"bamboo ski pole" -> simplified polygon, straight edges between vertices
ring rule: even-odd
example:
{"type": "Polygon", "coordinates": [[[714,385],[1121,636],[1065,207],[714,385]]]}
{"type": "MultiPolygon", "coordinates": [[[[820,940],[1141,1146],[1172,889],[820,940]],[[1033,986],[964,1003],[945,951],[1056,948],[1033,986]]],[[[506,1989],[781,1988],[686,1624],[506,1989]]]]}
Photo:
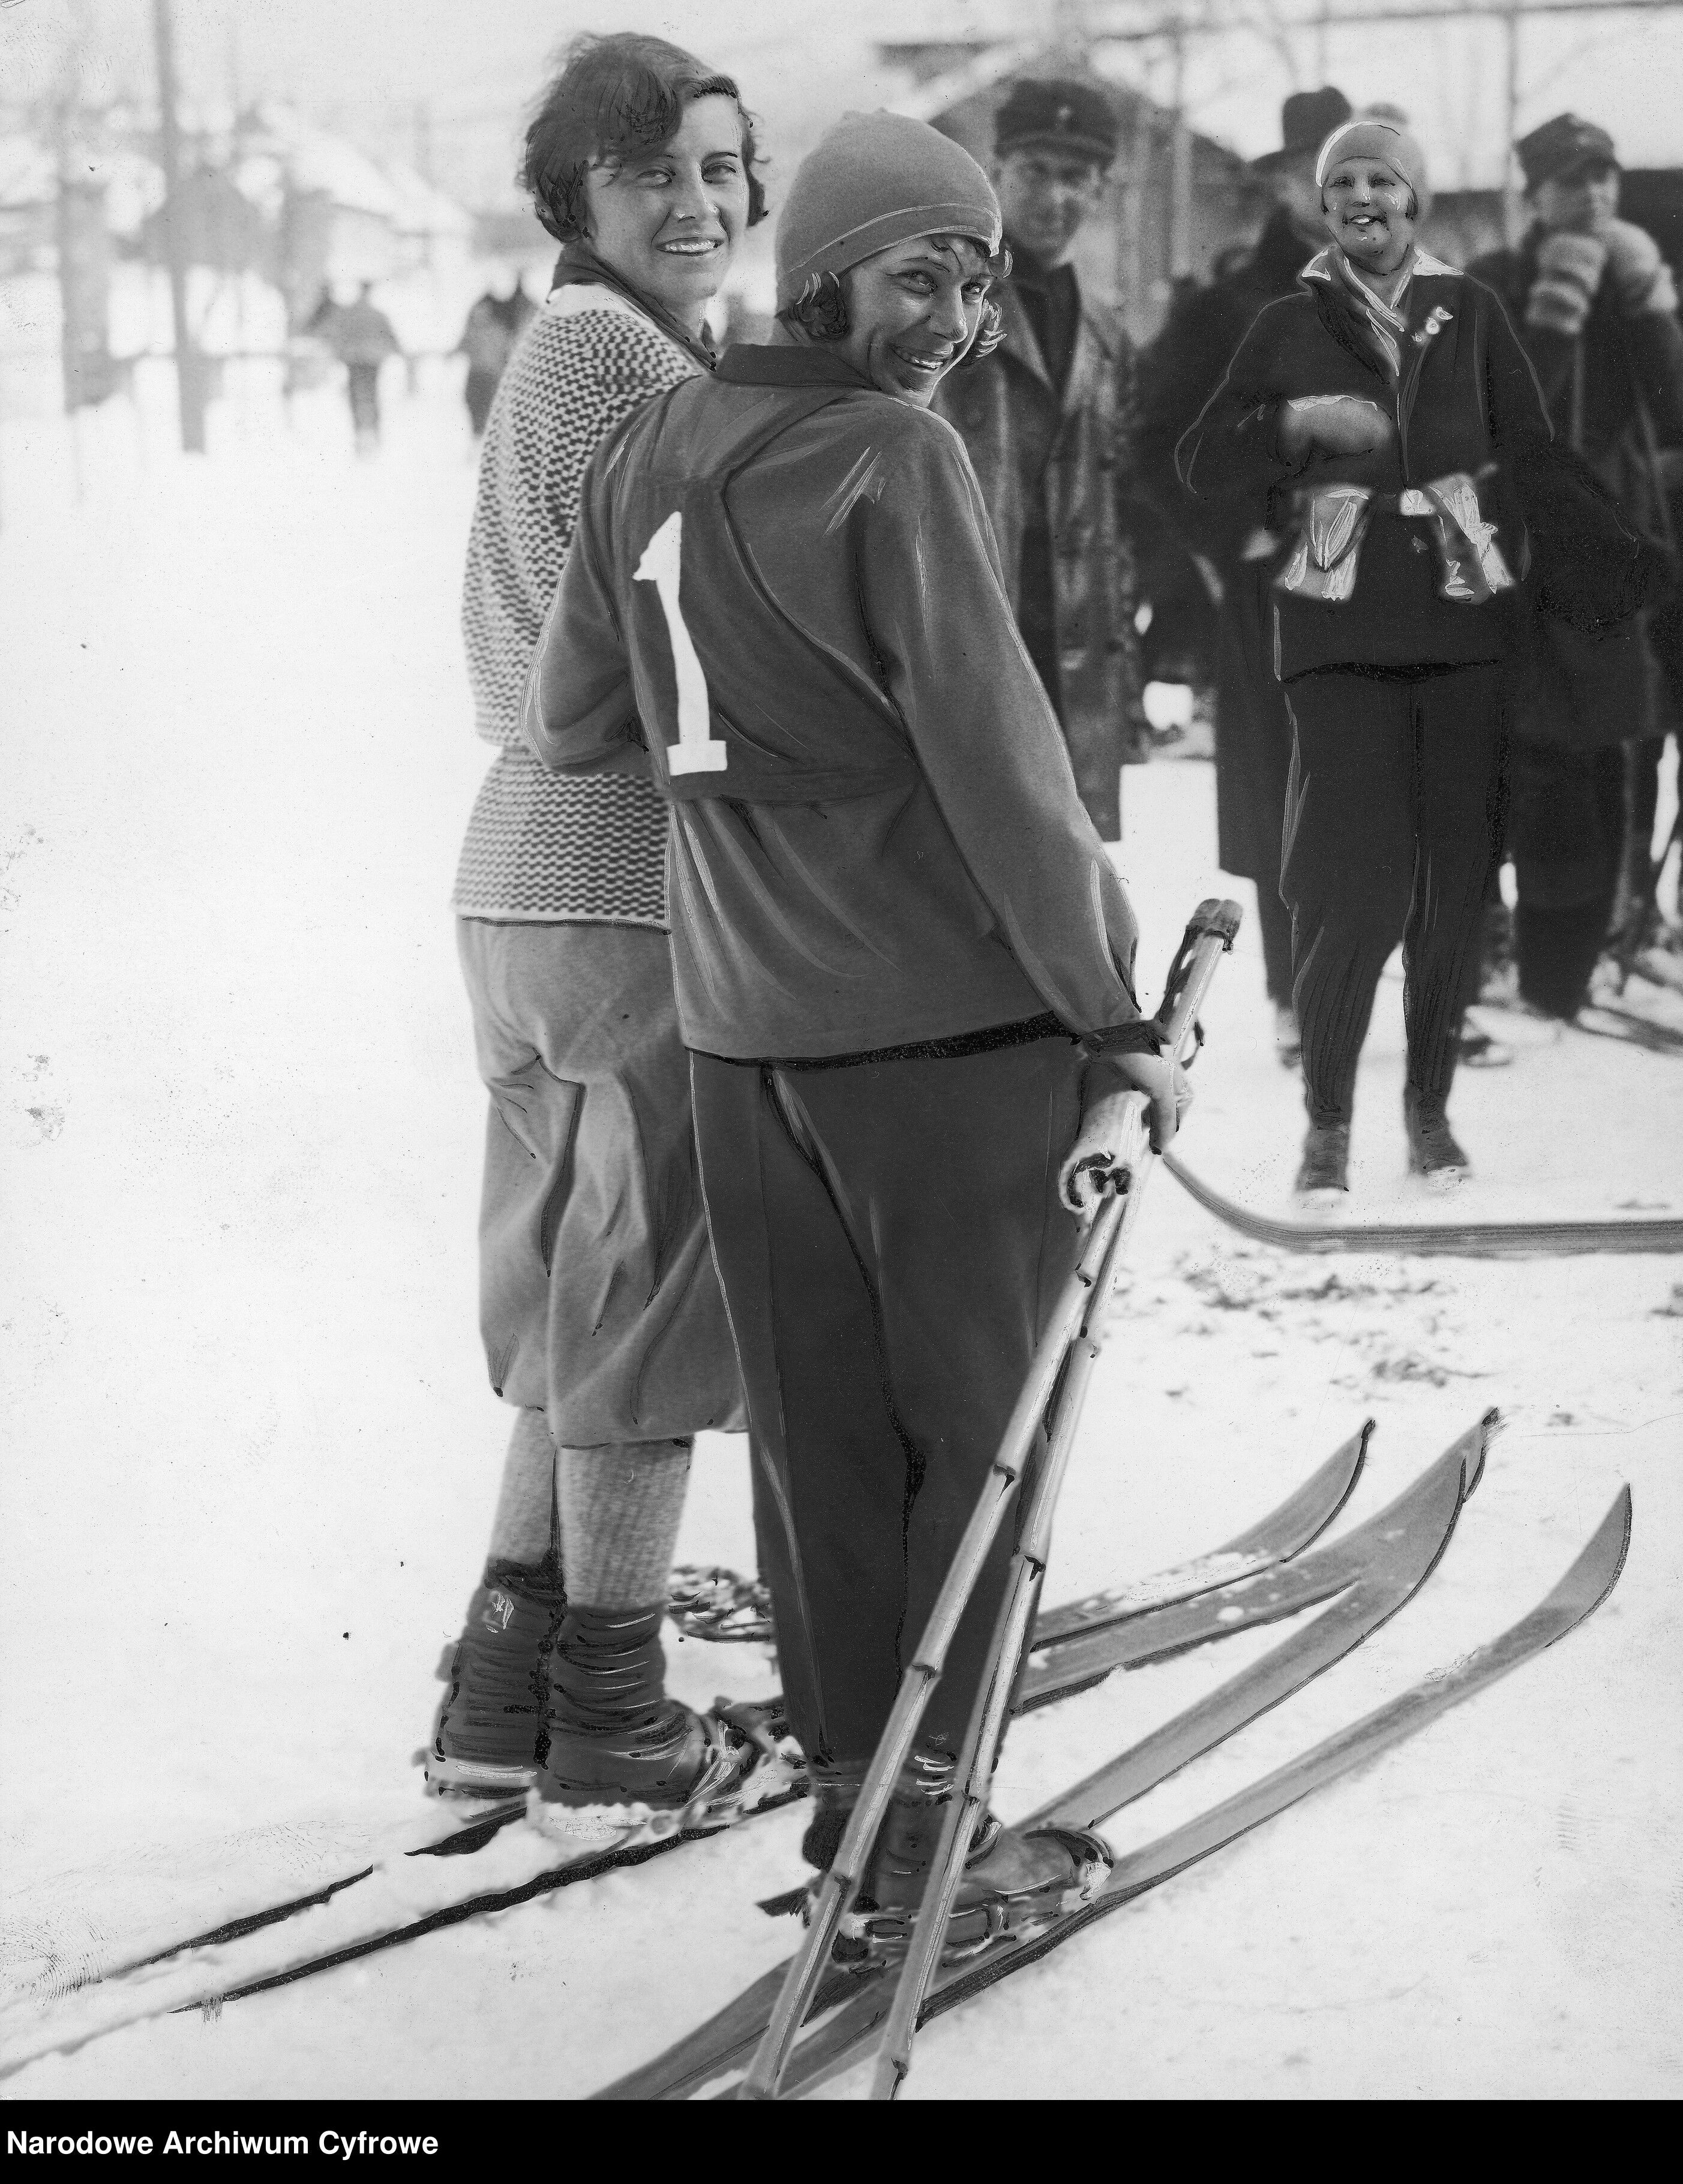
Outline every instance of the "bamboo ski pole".
{"type": "MultiPolygon", "coordinates": [[[[1086,1321],[1101,1274],[1106,1278],[1129,1211],[1129,1195],[1111,1194],[1101,1200],[1077,1265],[1063,1288],[1001,1438],[1000,1445],[899,1692],[829,1872],[821,1884],[805,1935],[739,2092],[741,2098],[774,2098],[791,2048],[830,1958],[836,1935],[857,1893],[869,1856],[960,1621],[1005,1517],[1055,1390],[1065,1372],[1071,1344],[1086,1321]]],[[[1240,914],[1237,905],[1209,900],[1201,905],[1186,928],[1165,990],[1167,1044],[1177,1055],[1195,1025],[1196,1007],[1220,952],[1231,946],[1240,914]],[[1195,965],[1206,965],[1195,989],[1195,965]]]]}
{"type": "Polygon", "coordinates": [[[1106,1203],[1091,1228],[1079,1262],[1063,1292],[928,1620],[913,1661],[907,1666],[883,1736],[833,1863],[818,1892],[808,1926],[738,2098],[772,2098],[788,2054],[827,1964],[836,1934],[858,1890],[864,1868],[960,1619],[1012,1497],[1022,1470],[1122,1211],[1118,1201],[1106,1203]]]}
{"type": "MultiPolygon", "coordinates": [[[[1026,1538],[1017,1548],[994,1637],[989,1674],[979,1691],[956,1770],[959,1789],[950,1803],[875,2063],[871,2098],[893,2099],[908,2072],[919,2012],[939,1959],[976,1825],[986,1809],[997,1757],[1006,1731],[1018,1667],[1031,1630],[1045,1561],[1026,1538]]],[[[1119,1217],[1112,1223],[1110,1251],[1089,1298],[1089,1312],[1071,1347],[1067,1371],[1056,1400],[1056,1423],[1040,1475],[1045,1491],[1036,1490],[1023,1520],[1027,1529],[1042,1510],[1048,1518],[1062,1484],[1099,1344],[1105,1301],[1122,1250],[1125,1224],[1119,1217]]]]}
{"type": "MultiPolygon", "coordinates": [[[[1117,1168],[1106,1180],[1106,1212],[1116,1208],[1108,1247],[1056,1397],[1048,1453],[1025,1498],[1017,1545],[985,1676],[972,1712],[956,1771],[957,1780],[874,2063],[871,2098],[893,2100],[907,2075],[921,2008],[939,1963],[975,1825],[987,1809],[1016,1682],[1050,1550],[1052,1524],[1113,1291],[1114,1278],[1137,1222],[1151,1163],[1145,1095],[1136,1095],[1117,1168]]],[[[1172,969],[1160,1016],[1167,1017],[1165,1051],[1180,1061],[1204,994],[1237,927],[1237,907],[1207,902],[1195,914],[1172,969]],[[1230,911],[1231,930],[1215,922],[1230,911]]]]}

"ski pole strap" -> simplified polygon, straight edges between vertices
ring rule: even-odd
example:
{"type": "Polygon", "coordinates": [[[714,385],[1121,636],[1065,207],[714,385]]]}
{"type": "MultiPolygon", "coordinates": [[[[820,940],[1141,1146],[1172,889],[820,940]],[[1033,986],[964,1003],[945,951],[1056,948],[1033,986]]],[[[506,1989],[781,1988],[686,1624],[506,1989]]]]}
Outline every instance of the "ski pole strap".
{"type": "Polygon", "coordinates": [[[1124,1024],[1101,1028],[1082,1036],[1079,1045],[1091,1057],[1126,1053],[1156,1055],[1161,1051],[1164,1038],[1163,1026],[1155,1019],[1143,1017],[1124,1024]]]}
{"type": "MultiPolygon", "coordinates": [[[[1170,1036],[1171,1018],[1192,971],[1193,962],[1201,944],[1212,939],[1219,942],[1223,953],[1231,951],[1243,915],[1237,902],[1210,897],[1201,903],[1187,923],[1168,977],[1162,1002],[1155,1016],[1085,1034],[1078,1043],[1090,1056],[1129,1053],[1159,1054],[1170,1036]]],[[[1197,1044],[1202,1044],[1201,1032],[1196,1033],[1197,1044]]]]}

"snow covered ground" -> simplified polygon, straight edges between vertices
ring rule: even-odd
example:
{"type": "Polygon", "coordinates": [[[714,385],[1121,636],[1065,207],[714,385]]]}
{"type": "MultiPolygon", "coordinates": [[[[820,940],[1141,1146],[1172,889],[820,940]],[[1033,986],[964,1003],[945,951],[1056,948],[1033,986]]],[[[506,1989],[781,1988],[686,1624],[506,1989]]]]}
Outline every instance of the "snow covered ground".
{"type": "MultiPolygon", "coordinates": [[[[798,1813],[225,2009],[120,2025],[75,1976],[347,1869],[428,1823],[410,1758],[429,1724],[434,1664],[475,1578],[507,1427],[477,1350],[473,1247],[482,1111],[445,900],[478,772],[454,615],[473,470],[458,404],[443,391],[394,406],[381,457],[356,465],[337,399],[216,415],[210,459],[186,465],[120,410],[85,421],[76,499],[63,425],[12,426],[0,442],[5,1240],[0,1306],[8,1425],[3,1728],[6,2094],[579,2095],[649,2056],[789,1950],[792,1930],[753,1906],[798,1879],[798,1813]]],[[[1570,1641],[1374,1766],[1160,1890],[921,2038],[910,2097],[1673,2093],[1683,2089],[1680,1586],[1683,1582],[1683,1271],[1675,1260],[1605,1257],[1530,1264],[1284,1257],[1221,1229],[1161,1177],[1097,1377],[1061,1522],[1049,1599],[1116,1582],[1217,1545],[1274,1503],[1368,1414],[1379,1420],[1357,1522],[1492,1404],[1508,1423],[1444,1565],[1398,1620],[1316,1685],[1117,1820],[1118,1847],[1141,1843],[1513,1621],[1554,1582],[1625,1479],[1636,1490],[1635,1546],[1617,1594],[1570,1641]]],[[[1512,1069],[1463,1077],[1455,1115],[1480,1172],[1460,1202],[1469,1217],[1683,1211],[1683,1068],[1573,1032],[1524,1043],[1512,1069]]],[[[1217,1184],[1282,1211],[1301,1127],[1295,1087],[1273,1059],[1253,934],[1218,980],[1184,1151],[1217,1184]]],[[[1023,1812],[1268,1649],[1275,1631],[1124,1678],[1020,1724],[1007,1750],[1000,1804],[1023,1812]]],[[[1219,891],[1209,768],[1168,763],[1129,774],[1123,865],[1141,914],[1149,982],[1199,897],[1219,891]]],[[[1402,1179],[1400,986],[1389,982],[1363,1071],[1352,1212],[1376,1218],[1421,1210],[1402,1179]]],[[[717,1437],[700,1450],[681,1554],[752,1567],[743,1445],[717,1437]]],[[[689,1644],[673,1652],[686,1695],[771,1688],[763,1660],[689,1644]]]]}

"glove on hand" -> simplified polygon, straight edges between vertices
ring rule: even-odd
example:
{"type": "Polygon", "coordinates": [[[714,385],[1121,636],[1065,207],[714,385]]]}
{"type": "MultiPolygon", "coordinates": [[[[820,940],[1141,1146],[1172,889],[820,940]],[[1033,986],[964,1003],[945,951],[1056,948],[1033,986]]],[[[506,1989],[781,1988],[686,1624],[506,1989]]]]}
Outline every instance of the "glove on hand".
{"type": "Polygon", "coordinates": [[[1563,231],[1550,234],[1541,241],[1537,255],[1538,271],[1528,299],[1526,321],[1530,326],[1545,328],[1574,339],[1580,332],[1600,282],[1608,257],[1608,245],[1598,237],[1563,231]]]}
{"type": "Polygon", "coordinates": [[[1340,395],[1308,397],[1288,400],[1282,408],[1279,428],[1279,443],[1288,458],[1295,459],[1313,446],[1335,454],[1357,455],[1383,446],[1395,435],[1391,419],[1375,404],[1363,398],[1340,395]]]}
{"type": "Polygon", "coordinates": [[[1676,309],[1676,297],[1671,275],[1652,236],[1631,223],[1614,220],[1605,231],[1606,270],[1621,311],[1628,316],[1676,309]]]}

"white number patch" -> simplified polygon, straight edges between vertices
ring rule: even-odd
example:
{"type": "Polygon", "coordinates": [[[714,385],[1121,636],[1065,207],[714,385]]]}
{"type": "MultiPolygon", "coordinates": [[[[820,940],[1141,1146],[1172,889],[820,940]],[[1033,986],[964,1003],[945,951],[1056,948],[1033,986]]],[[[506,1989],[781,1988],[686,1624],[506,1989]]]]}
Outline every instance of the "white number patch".
{"type": "Polygon", "coordinates": [[[676,673],[679,741],[667,749],[668,767],[672,775],[726,770],[729,751],[726,742],[710,738],[710,704],[705,673],[683,616],[679,597],[682,527],[682,514],[675,510],[650,538],[635,572],[635,580],[652,582],[656,588],[666,616],[676,673]]]}

